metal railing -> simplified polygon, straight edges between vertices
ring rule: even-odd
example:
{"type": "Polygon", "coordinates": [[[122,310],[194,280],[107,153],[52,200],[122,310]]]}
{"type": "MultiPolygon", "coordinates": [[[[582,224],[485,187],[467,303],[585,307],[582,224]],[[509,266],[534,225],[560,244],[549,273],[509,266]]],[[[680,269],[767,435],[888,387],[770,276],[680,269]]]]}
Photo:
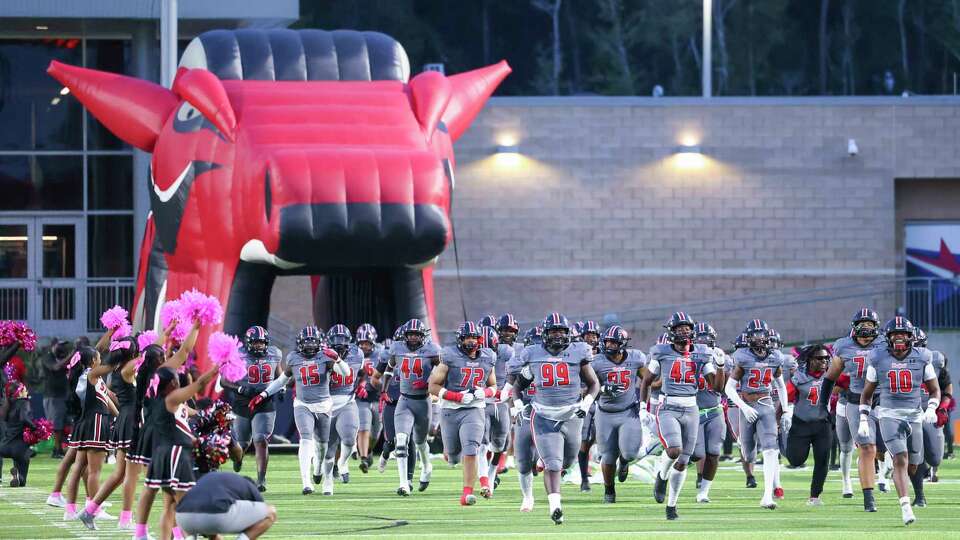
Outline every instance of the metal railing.
{"type": "Polygon", "coordinates": [[[28,316],[28,301],[30,288],[25,285],[15,285],[11,284],[0,287],[0,320],[27,320],[28,316]]]}
{"type": "Polygon", "coordinates": [[[99,320],[102,313],[113,306],[118,305],[130,311],[135,297],[135,283],[133,279],[88,279],[86,285],[87,303],[86,326],[87,332],[97,332],[102,329],[99,320]]]}

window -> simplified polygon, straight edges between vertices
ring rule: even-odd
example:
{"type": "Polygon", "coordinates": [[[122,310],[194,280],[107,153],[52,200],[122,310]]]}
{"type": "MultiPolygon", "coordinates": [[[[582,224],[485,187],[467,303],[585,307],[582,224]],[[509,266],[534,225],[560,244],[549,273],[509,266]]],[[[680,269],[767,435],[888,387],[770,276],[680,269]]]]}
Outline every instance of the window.
{"type": "Polygon", "coordinates": [[[83,180],[82,159],[81,155],[57,156],[33,155],[0,156],[0,192],[4,193],[0,200],[0,210],[16,211],[25,210],[83,210],[83,180]]]}
{"type": "Polygon", "coordinates": [[[88,216],[87,228],[88,264],[88,277],[93,278],[113,277],[128,278],[134,275],[133,260],[133,216],[129,214],[121,215],[94,215],[88,216]]]}
{"type": "MultiPolygon", "coordinates": [[[[87,39],[86,44],[85,63],[86,67],[114,73],[128,74],[132,72],[130,67],[131,51],[130,41],[124,40],[103,40],[87,39]]],[[[120,150],[129,149],[129,146],[111,133],[97,120],[91,114],[84,112],[87,116],[87,150],[120,150]]]]}
{"type": "Polygon", "coordinates": [[[88,210],[133,210],[133,186],[132,155],[126,155],[97,155],[88,157],[88,210]]]}

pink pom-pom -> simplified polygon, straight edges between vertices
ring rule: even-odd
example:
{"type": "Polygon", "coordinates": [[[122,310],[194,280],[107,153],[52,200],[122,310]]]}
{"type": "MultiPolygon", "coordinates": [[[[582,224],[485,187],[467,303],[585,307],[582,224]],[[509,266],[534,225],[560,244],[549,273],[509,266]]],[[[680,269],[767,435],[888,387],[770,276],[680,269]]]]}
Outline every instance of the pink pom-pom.
{"type": "Polygon", "coordinates": [[[180,320],[180,302],[176,300],[171,300],[164,303],[161,309],[161,324],[164,329],[168,327],[174,320],[180,320]]]}
{"type": "Polygon", "coordinates": [[[22,348],[27,351],[33,351],[36,346],[36,335],[32,329],[24,323],[19,321],[4,320],[6,321],[0,321],[0,346],[6,347],[15,343],[19,342],[22,348]]]}
{"type": "Polygon", "coordinates": [[[236,337],[220,332],[215,332],[209,339],[207,347],[208,355],[212,362],[218,365],[220,373],[227,381],[238,381],[246,375],[246,365],[239,352],[240,346],[240,342],[236,337]]]}
{"type": "Polygon", "coordinates": [[[103,326],[107,329],[114,329],[128,324],[128,311],[118,305],[117,305],[105,311],[101,316],[100,320],[103,326]]]}
{"type": "Polygon", "coordinates": [[[180,298],[180,309],[182,318],[192,322],[199,320],[202,326],[215,325],[221,323],[223,319],[223,311],[220,302],[214,297],[206,295],[194,289],[183,293],[180,298]]]}
{"type": "Polygon", "coordinates": [[[116,329],[111,337],[112,340],[115,341],[128,337],[132,334],[132,326],[125,321],[120,326],[116,327],[116,329]]]}
{"type": "Polygon", "coordinates": [[[139,335],[137,339],[139,351],[143,351],[150,345],[156,342],[158,335],[156,331],[152,330],[148,330],[143,332],[139,335]]]}
{"type": "Polygon", "coordinates": [[[185,321],[180,321],[174,328],[170,335],[171,339],[179,343],[183,342],[189,334],[192,328],[192,326],[189,322],[185,321]]]}

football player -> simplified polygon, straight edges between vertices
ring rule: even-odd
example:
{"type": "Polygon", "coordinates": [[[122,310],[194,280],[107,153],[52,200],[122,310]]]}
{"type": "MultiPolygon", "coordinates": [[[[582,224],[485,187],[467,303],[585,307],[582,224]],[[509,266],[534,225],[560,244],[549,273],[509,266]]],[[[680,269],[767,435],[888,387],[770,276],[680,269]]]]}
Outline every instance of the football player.
{"type": "Polygon", "coordinates": [[[359,350],[351,347],[352,337],[350,330],[344,324],[336,324],[329,329],[327,336],[329,347],[336,352],[338,358],[349,366],[349,374],[342,376],[335,372],[330,375],[330,393],[332,401],[330,420],[330,435],[327,446],[332,450],[326,453],[323,465],[323,495],[332,495],[334,482],[333,471],[339,442],[340,457],[336,464],[343,483],[349,483],[349,459],[354,449],[359,429],[359,410],[355,400],[356,386],[366,377],[363,369],[364,357],[359,350]]]}
{"type": "Polygon", "coordinates": [[[510,420],[509,405],[504,401],[499,396],[506,382],[507,374],[507,365],[514,355],[514,350],[511,345],[500,343],[497,331],[490,326],[481,328],[481,342],[485,349],[496,355],[495,372],[497,387],[496,396],[486,399],[484,447],[493,454],[485,470],[479,470],[481,485],[481,495],[489,498],[499,483],[497,472],[501,457],[507,450],[510,431],[510,420]]]}
{"type": "MultiPolygon", "coordinates": [[[[279,374],[279,367],[283,357],[280,349],[272,345],[267,330],[261,326],[252,326],[245,332],[244,345],[241,353],[247,365],[247,377],[239,381],[231,382],[221,378],[220,382],[223,387],[232,389],[237,393],[233,404],[234,420],[234,432],[238,443],[245,453],[252,441],[255,451],[257,467],[257,486],[260,492],[266,491],[265,479],[269,457],[268,444],[274,429],[276,413],[273,397],[262,401],[257,408],[251,411],[249,407],[249,400],[264,390],[279,374]]],[[[239,472],[242,462],[236,462],[234,471],[239,472]]]]}
{"type": "Polygon", "coordinates": [[[888,345],[886,349],[875,349],[868,354],[865,381],[860,397],[858,435],[869,436],[871,427],[871,410],[875,391],[879,392],[879,402],[876,410],[881,436],[888,451],[893,457],[893,478],[899,500],[903,522],[906,526],[916,521],[908,493],[910,475],[916,473],[917,466],[923,462],[923,438],[921,422],[936,423],[936,411],[940,404],[940,391],[933,365],[932,354],[929,350],[914,348],[915,330],[913,324],[906,318],[897,316],[887,322],[882,331],[888,345]],[[922,385],[928,390],[929,396],[924,411],[922,385]]]}
{"type": "Polygon", "coordinates": [[[711,361],[699,356],[696,363],[698,388],[697,397],[697,406],[699,410],[699,424],[697,441],[694,452],[698,468],[697,503],[710,503],[709,490],[716,473],[723,441],[727,428],[721,398],[725,380],[724,368],[727,361],[727,354],[716,346],[717,334],[711,325],[705,322],[696,323],[694,342],[707,347],[713,355],[711,361]],[[713,362],[715,372],[713,385],[709,384],[705,374],[708,362],[713,362]]]}
{"type": "MultiPolygon", "coordinates": [[[[832,347],[834,356],[823,383],[823,393],[828,396],[841,374],[846,374],[849,378],[849,387],[845,394],[847,404],[844,411],[851,434],[859,450],[858,467],[865,512],[876,512],[876,504],[873,492],[875,480],[875,462],[877,454],[877,419],[872,417],[868,419],[869,433],[861,437],[858,428],[860,424],[858,410],[860,395],[865,385],[866,359],[872,351],[885,348],[884,339],[878,339],[880,321],[877,313],[868,308],[860,308],[851,320],[852,336],[838,339],[832,347]]],[[[826,399],[821,405],[827,407],[826,399]]]]}
{"type": "Polygon", "coordinates": [[[601,342],[601,352],[593,357],[591,364],[601,384],[595,417],[597,438],[601,455],[601,467],[604,483],[604,503],[616,503],[616,494],[614,480],[615,475],[621,483],[627,478],[629,464],[638,458],[642,442],[642,425],[639,419],[639,406],[637,393],[638,383],[642,378],[642,370],[647,361],[643,353],[634,349],[628,349],[629,335],[621,326],[613,325],[604,332],[601,342]]]}
{"type": "Polygon", "coordinates": [[[515,389],[521,392],[532,384],[536,386],[536,393],[532,395],[533,412],[531,416],[532,429],[538,452],[544,464],[544,483],[547,494],[551,519],[558,525],[563,523],[563,515],[560,488],[562,471],[573,463],[578,446],[583,418],[591,407],[599,391],[599,384],[590,363],[591,351],[588,345],[570,343],[570,326],[565,316],[559,313],[552,313],[545,318],[543,325],[543,342],[541,346],[524,353],[523,364],[515,389]],[[586,393],[581,393],[581,382],[586,384],[586,393]]]}
{"type": "Polygon", "coordinates": [[[378,439],[380,431],[379,392],[379,385],[374,383],[373,379],[383,346],[377,343],[377,333],[373,326],[365,323],[358,328],[356,334],[356,351],[363,356],[363,370],[365,374],[362,381],[358,382],[356,393],[359,416],[359,428],[357,438],[357,450],[360,461],[359,468],[365,475],[372,463],[370,456],[371,443],[378,439]]]}
{"type": "Polygon", "coordinates": [[[290,352],[281,364],[281,374],[262,391],[250,400],[249,409],[254,412],[262,403],[285,387],[289,378],[294,380],[296,395],[293,406],[294,418],[300,437],[298,452],[298,458],[304,496],[314,492],[311,482],[311,461],[315,459],[321,464],[327,451],[332,403],[330,395],[330,378],[332,372],[343,378],[351,375],[350,367],[331,349],[323,349],[321,345],[321,332],[313,325],[300,329],[296,342],[296,350],[290,352]]]}
{"type": "MultiPolygon", "coordinates": [[[[927,348],[927,334],[921,328],[915,328],[916,334],[915,348],[930,351],[934,370],[938,380],[938,385],[941,391],[941,399],[936,411],[938,416],[935,422],[923,422],[924,462],[919,465],[911,478],[915,493],[914,506],[926,507],[926,500],[924,495],[923,484],[927,472],[932,470],[932,476],[931,481],[936,482],[936,471],[943,458],[945,440],[943,427],[949,419],[948,409],[952,401],[952,383],[949,372],[946,368],[946,359],[942,352],[927,348]]],[[[927,398],[926,385],[921,388],[927,398]]]]}
{"type": "Polygon", "coordinates": [[[500,394],[500,401],[512,403],[511,416],[515,418],[513,429],[513,444],[516,464],[522,499],[520,512],[531,512],[534,506],[533,478],[538,457],[531,425],[532,410],[531,397],[536,391],[536,387],[531,384],[524,389],[514,392],[513,387],[516,383],[524,364],[526,355],[537,349],[539,345],[530,345],[525,347],[509,361],[507,368],[507,382],[500,394]]]}
{"type": "Polygon", "coordinates": [[[400,379],[400,395],[394,415],[395,419],[396,438],[394,452],[397,458],[400,483],[396,494],[407,497],[410,493],[407,472],[407,445],[411,435],[421,461],[420,491],[424,491],[429,484],[432,470],[427,439],[431,426],[432,409],[428,391],[428,383],[432,369],[440,363],[440,348],[427,338],[429,331],[420,319],[410,319],[404,326],[403,340],[391,344],[387,366],[381,381],[381,392],[386,392],[394,375],[400,379]]]}
{"type": "MultiPolygon", "coordinates": [[[[489,348],[481,347],[481,328],[469,320],[461,324],[457,332],[457,345],[445,347],[441,352],[441,361],[432,371],[429,381],[431,394],[439,399],[442,407],[440,421],[444,450],[451,465],[457,465],[463,459],[463,486],[459,504],[466,506],[476,504],[476,497],[473,492],[478,474],[477,456],[484,435],[486,399],[493,398],[496,392],[496,377],[494,370],[497,361],[496,354],[489,348]]],[[[483,330],[493,330],[490,326],[483,330]]]]}
{"type": "MultiPolygon", "coordinates": [[[[779,469],[778,425],[775,406],[772,400],[772,388],[776,386],[778,399],[783,413],[781,418],[785,428],[789,430],[793,407],[788,403],[780,356],[770,354],[769,341],[769,327],[765,321],[755,318],[747,326],[745,331],[748,347],[736,351],[733,356],[734,367],[725,385],[725,392],[729,400],[737,405],[740,412],[739,433],[742,457],[745,462],[754,462],[758,442],[763,454],[764,490],[760,505],[764,508],[775,509],[774,492],[779,469]]],[[[782,492],[775,494],[782,498],[782,492]]]]}
{"type": "Polygon", "coordinates": [[[651,382],[656,378],[660,378],[662,398],[656,412],[656,417],[659,437],[665,450],[660,459],[654,486],[654,499],[660,504],[667,498],[666,517],[669,521],[678,519],[677,503],[687,472],[687,466],[694,451],[698,435],[699,421],[699,411],[697,405],[698,381],[697,365],[703,363],[702,375],[711,387],[715,386],[716,367],[713,361],[713,353],[704,345],[694,343],[695,323],[685,312],[675,312],[665,325],[670,343],[656,346],[649,360],[641,388],[641,402],[646,400],[651,382]]]}

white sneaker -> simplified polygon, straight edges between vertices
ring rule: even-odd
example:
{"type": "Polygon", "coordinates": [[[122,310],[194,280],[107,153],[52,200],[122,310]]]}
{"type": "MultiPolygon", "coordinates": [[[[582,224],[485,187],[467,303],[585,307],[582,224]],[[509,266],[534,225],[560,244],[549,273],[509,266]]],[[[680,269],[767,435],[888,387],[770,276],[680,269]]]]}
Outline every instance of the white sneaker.
{"type": "Polygon", "coordinates": [[[520,511],[525,513],[533,511],[534,505],[534,499],[532,496],[528,498],[524,497],[522,500],[520,511]]]}
{"type": "Polygon", "coordinates": [[[698,493],[696,497],[696,502],[699,503],[709,503],[711,502],[708,496],[708,495],[698,493]]]}
{"type": "Polygon", "coordinates": [[[66,503],[62,495],[54,495],[52,494],[47,497],[46,504],[54,507],[64,508],[66,503]]]}
{"type": "Polygon", "coordinates": [[[901,505],[901,509],[903,521],[905,526],[914,523],[916,519],[910,504],[904,504],[906,505],[901,505]]]}
{"type": "Polygon", "coordinates": [[[78,519],[78,513],[65,511],[63,515],[63,520],[66,521],[73,521],[78,519]]]}
{"type": "Polygon", "coordinates": [[[101,508],[95,517],[95,521],[113,521],[118,519],[118,518],[109,514],[101,508]]]}
{"type": "Polygon", "coordinates": [[[808,507],[809,506],[823,506],[823,504],[822,500],[818,497],[810,497],[807,502],[808,507]]]}

